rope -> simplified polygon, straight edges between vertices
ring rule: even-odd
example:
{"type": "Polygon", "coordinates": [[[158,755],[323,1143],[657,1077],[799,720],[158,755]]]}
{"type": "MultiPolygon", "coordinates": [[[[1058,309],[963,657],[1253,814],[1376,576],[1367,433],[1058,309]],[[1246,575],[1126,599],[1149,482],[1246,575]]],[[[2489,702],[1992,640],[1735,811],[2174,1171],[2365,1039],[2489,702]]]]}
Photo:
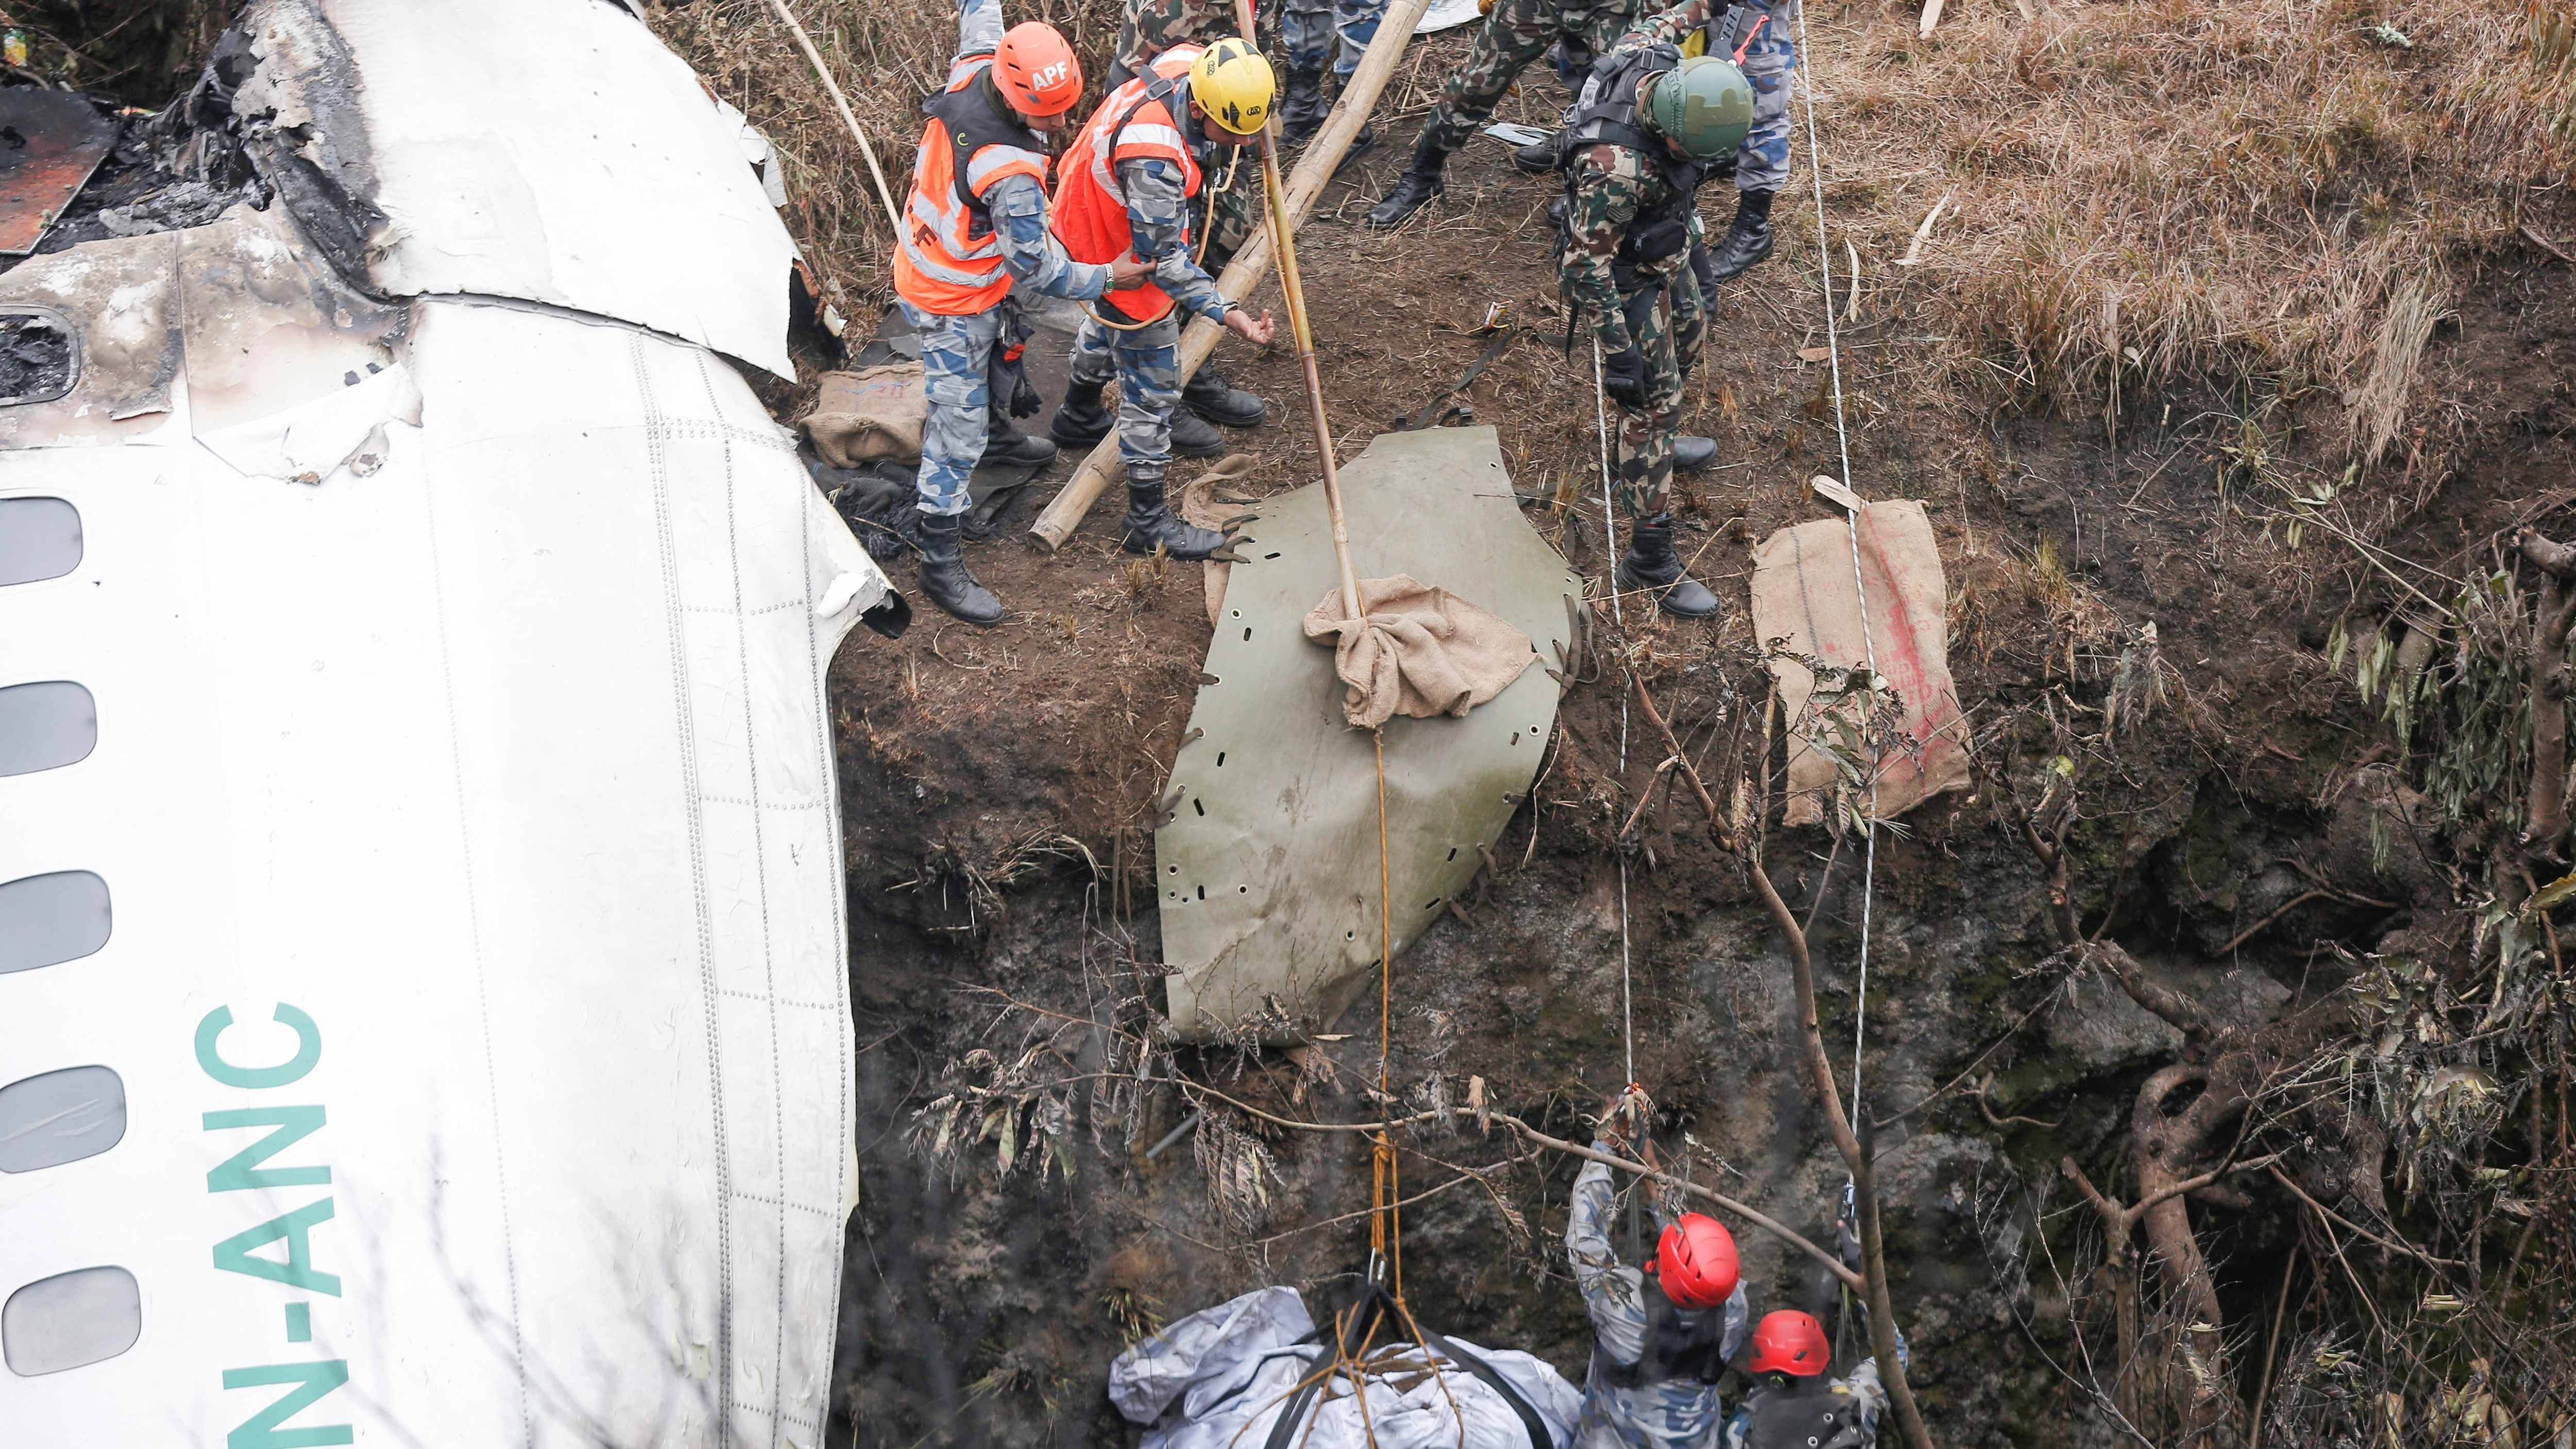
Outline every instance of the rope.
{"type": "MultiPolygon", "coordinates": [[[[1192,261],[1202,267],[1215,230],[1215,208],[1217,196],[1232,189],[1245,147],[1227,147],[1224,170],[1211,187],[1203,181],[1198,194],[1201,198],[1204,224],[1192,254],[1192,261]]],[[[1163,317],[1140,322],[1117,322],[1102,316],[1088,302],[1077,302],[1077,307],[1090,319],[1105,328],[1122,332],[1139,330],[1156,325],[1163,317]]],[[[1126,123],[1123,119],[1108,140],[1113,146],[1126,123]]]]}
{"type": "MultiPolygon", "coordinates": [[[[1624,638],[1624,616],[1616,574],[1618,550],[1610,440],[1607,426],[1604,363],[1597,334],[1592,342],[1596,390],[1596,409],[1604,511],[1605,544],[1612,569],[1610,596],[1614,619],[1624,638]]],[[[1621,997],[1623,1037],[1623,1081],[1631,1087],[1636,1085],[1634,1057],[1628,867],[1625,852],[1618,852],[1621,997]]],[[[1624,781],[1629,741],[1629,710],[1627,689],[1620,690],[1619,776],[1624,781]]]]}
{"type": "MultiPolygon", "coordinates": [[[[1852,477],[1839,348],[1819,142],[1812,85],[1800,85],[1817,219],[1818,244],[1836,430],[1843,485],[1849,488],[1852,477]]],[[[1869,956],[1874,879],[1877,784],[1874,769],[1870,782],[1868,813],[1864,820],[1865,857],[1858,957],[1851,1118],[1860,1121],[1862,1051],[1865,1040],[1869,956]]],[[[1878,679],[1860,552],[1857,509],[1845,513],[1870,691],[1874,698],[1878,679]]],[[[1798,16],[1799,50],[1812,57],[1803,3],[1798,16]]]]}
{"type": "MultiPolygon", "coordinates": [[[[1382,1102],[1390,1102],[1392,944],[1391,939],[1391,881],[1383,730],[1375,732],[1376,784],[1381,896],[1381,1030],[1378,1092],[1382,1102]]],[[[1374,1139],[1372,1173],[1373,1179],[1372,1266],[1383,1261],[1389,1270],[1391,1291],[1398,1299],[1402,1298],[1400,1211],[1394,1204],[1400,1195],[1395,1154],[1387,1128],[1382,1126],[1374,1139]]]]}

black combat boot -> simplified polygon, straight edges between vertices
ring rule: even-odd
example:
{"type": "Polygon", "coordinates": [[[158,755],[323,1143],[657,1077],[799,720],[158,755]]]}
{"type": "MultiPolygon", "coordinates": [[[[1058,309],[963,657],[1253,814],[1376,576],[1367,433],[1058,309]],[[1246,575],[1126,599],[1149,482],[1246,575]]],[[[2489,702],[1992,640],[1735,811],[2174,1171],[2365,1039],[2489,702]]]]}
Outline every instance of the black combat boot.
{"type": "Polygon", "coordinates": [[[1557,162],[1557,140],[1553,135],[1516,148],[1513,154],[1514,163],[1521,170],[1532,173],[1546,173],[1554,170],[1557,162]]]}
{"type": "Polygon", "coordinates": [[[1039,467],[1052,463],[1059,452],[1055,443],[1020,431],[996,411],[991,415],[986,446],[980,462],[997,465],[1039,467]]]}
{"type": "Polygon", "coordinates": [[[1711,264],[1701,278],[1714,284],[1731,280],[1771,255],[1776,240],[1769,213],[1776,193],[1768,191],[1748,191],[1740,193],[1738,210],[1729,231],[1711,255],[1711,264]]]}
{"type": "Polygon", "coordinates": [[[1089,447],[1108,435],[1116,424],[1115,410],[1102,402],[1103,386],[1076,378],[1070,384],[1065,398],[1051,421],[1048,432],[1055,442],[1065,447],[1089,447]]]}
{"type": "Polygon", "coordinates": [[[1328,110],[1323,93],[1323,67],[1293,66],[1288,70],[1282,103],[1279,111],[1282,139],[1288,145],[1299,145],[1309,140],[1320,127],[1328,110]]]}
{"type": "Polygon", "coordinates": [[[1674,465],[1678,473],[1695,474],[1707,470],[1715,461],[1717,446],[1713,438],[1691,435],[1678,435],[1675,440],[1674,465]]]}
{"type": "Polygon", "coordinates": [[[1131,553],[1151,554],[1159,543],[1170,558],[1186,561],[1203,559],[1225,546],[1226,535],[1190,525],[1176,517],[1168,506],[1162,470],[1157,466],[1130,465],[1128,481],[1129,507],[1123,523],[1122,546],[1131,553]]]}
{"type": "Polygon", "coordinates": [[[1215,426],[1187,406],[1174,409],[1169,426],[1172,453],[1177,457],[1208,458],[1222,456],[1229,448],[1223,436],[1215,426]]]}
{"type": "Polygon", "coordinates": [[[1687,575],[1673,545],[1674,518],[1667,512],[1634,521],[1629,549],[1616,568],[1616,582],[1622,590],[1645,588],[1658,591],[1657,603],[1665,612],[1687,619],[1707,618],[1718,612],[1718,601],[1711,591],[1687,575]]]}
{"type": "Polygon", "coordinates": [[[1256,427],[1267,419],[1267,403],[1258,396],[1233,387],[1213,367],[1203,364],[1183,388],[1182,399],[1188,409],[1207,421],[1225,427],[1242,429],[1256,427]]]}
{"type": "Polygon", "coordinates": [[[920,586],[923,593],[941,609],[960,620],[986,628],[1002,621],[1005,611],[999,599],[975,580],[962,561],[960,516],[920,513],[915,541],[921,550],[920,586]]]}
{"type": "Polygon", "coordinates": [[[1373,230],[1390,230],[1404,222],[1445,190],[1443,176],[1446,154],[1427,127],[1418,141],[1413,159],[1393,190],[1364,219],[1364,227],[1373,230]]]}

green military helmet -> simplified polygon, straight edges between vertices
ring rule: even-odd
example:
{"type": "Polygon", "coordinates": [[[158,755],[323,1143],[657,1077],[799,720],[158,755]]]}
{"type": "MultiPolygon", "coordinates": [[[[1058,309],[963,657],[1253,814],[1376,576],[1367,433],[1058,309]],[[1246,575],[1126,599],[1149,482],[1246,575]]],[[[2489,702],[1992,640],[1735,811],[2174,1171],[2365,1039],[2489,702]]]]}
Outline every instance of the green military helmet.
{"type": "Polygon", "coordinates": [[[1677,68],[1657,78],[1648,97],[1647,120],[1653,129],[1695,160],[1714,161],[1734,153],[1751,128],[1755,94],[1739,68],[1724,58],[1704,55],[1684,58],[1677,68]]]}

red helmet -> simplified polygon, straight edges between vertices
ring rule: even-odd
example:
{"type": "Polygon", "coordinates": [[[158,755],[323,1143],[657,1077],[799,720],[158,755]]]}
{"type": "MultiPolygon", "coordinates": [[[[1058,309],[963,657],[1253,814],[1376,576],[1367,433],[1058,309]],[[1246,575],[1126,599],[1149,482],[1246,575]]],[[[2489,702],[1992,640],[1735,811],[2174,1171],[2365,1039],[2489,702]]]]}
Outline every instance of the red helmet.
{"type": "Polygon", "coordinates": [[[1728,1230],[1712,1217],[1690,1212],[1663,1230],[1658,1246],[1657,1271],[1662,1289],[1675,1304],[1687,1308],[1714,1308],[1724,1303],[1734,1291],[1740,1274],[1737,1248],[1728,1230]]]}
{"type": "Polygon", "coordinates": [[[1041,22],[1029,21],[1013,27],[1004,34],[994,55],[992,71],[998,89],[1015,110],[1028,115],[1044,117],[1058,115],[1072,107],[1082,96],[1084,80],[1080,65],[1069,43],[1056,29],[1041,22]]]}
{"type": "Polygon", "coordinates": [[[1753,1353],[1747,1368],[1755,1374],[1775,1372],[1801,1377],[1824,1373],[1830,1361],[1830,1352],[1822,1326],[1816,1318],[1802,1311],[1782,1310],[1767,1314],[1757,1325],[1752,1336],[1753,1353]]]}

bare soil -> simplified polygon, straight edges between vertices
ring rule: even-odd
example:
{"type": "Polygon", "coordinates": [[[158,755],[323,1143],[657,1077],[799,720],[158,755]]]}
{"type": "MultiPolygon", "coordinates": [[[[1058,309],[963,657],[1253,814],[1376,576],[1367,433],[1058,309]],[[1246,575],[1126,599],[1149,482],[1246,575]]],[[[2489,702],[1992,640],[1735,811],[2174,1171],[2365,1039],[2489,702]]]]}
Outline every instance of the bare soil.
{"type": "MultiPolygon", "coordinates": [[[[1126,1443],[1099,1393],[1106,1359],[1147,1325],[1268,1281],[1329,1291],[1365,1261],[1366,1153],[1353,1142],[1234,1124],[1267,1155],[1269,1196],[1248,1224],[1212,1195],[1195,1145],[1142,1155],[1187,1109],[1163,1094],[1083,1151],[1073,1180],[938,1167],[905,1140],[911,1112],[979,1074],[957,1064],[976,1045],[1004,1055],[1040,1037],[1014,1000],[1106,1027],[1159,969],[1149,892],[1152,808],[1185,722],[1208,635],[1197,565],[1146,565],[1116,551],[1114,495],[1058,555],[1006,535],[968,556],[1016,612],[987,633],[925,616],[906,640],[854,642],[834,670],[851,872],[868,1199],[853,1229],[837,1409],[861,1442],[1126,1443]]],[[[2099,926],[2183,990],[2260,1019],[2330,1003],[2351,958],[2411,915],[2305,903],[2294,863],[2367,875],[2378,866],[2322,848],[2377,721],[2321,650],[2333,621],[2389,608],[2396,591],[2363,553],[2317,536],[2284,544],[2282,488],[2340,466],[2299,427],[2300,409],[2206,388],[2128,399],[2122,426],[1981,407],[1928,354],[1945,343],[1864,310],[1842,336],[1854,487],[1927,501],[1951,576],[1953,670],[1989,751],[2013,762],[2022,721],[2098,710],[2149,620],[2175,680],[2092,812],[2076,878],[2099,926]],[[2248,416],[2271,451],[2261,470],[2242,466],[2248,416]]],[[[1998,1267],[2029,1242],[2025,1203],[2067,1153],[2110,1172],[2134,1088],[2171,1045],[2124,997],[2050,999],[2042,881],[1979,779],[1978,793],[1929,805],[1879,844],[1866,1064],[1917,1390],[1943,1444],[2114,1443],[2077,1388],[2052,1368],[2066,1308],[1998,1267]]],[[[1544,212],[1552,182],[1518,175],[1490,139],[1453,158],[1447,202],[1391,237],[1352,225],[1404,159],[1411,115],[1331,193],[1300,239],[1338,452],[1347,459],[1473,363],[1490,303],[1529,329],[1459,399],[1498,431],[1533,525],[1591,578],[1607,573],[1589,356],[1564,356],[1544,212]]],[[[1632,735],[1622,778],[1617,689],[1590,681],[1569,695],[1540,785],[1469,903],[1397,962],[1394,1077],[1402,1097],[1484,1076],[1496,1100],[1567,1135],[1621,1079],[1616,832],[1658,753],[1632,735]]],[[[1671,1141],[1689,1132],[1702,1173],[1814,1230],[1842,1176],[1805,1099],[1778,945],[1686,801],[1664,798],[1630,854],[1636,1074],[1657,1090],[1671,1141]]],[[[1709,625],[1627,609],[1626,647],[1688,746],[1703,750],[1757,704],[1743,591],[1753,541],[1817,513],[1806,479],[1839,471],[1828,369],[1799,355],[1823,341],[1812,223],[1794,223],[1778,257],[1719,299],[1686,426],[1719,439],[1718,470],[1686,483],[1687,551],[1730,607],[1709,625]]],[[[2430,344],[2426,370],[2457,404],[2365,498],[2370,519],[2425,562],[2484,549],[2498,528],[2565,513],[2569,273],[2544,255],[2507,255],[2430,344]]],[[[1579,1376],[1587,1338],[1556,1239],[1573,1170],[1470,1135],[1407,1144],[1406,1185],[1451,1187],[1407,1214],[1408,1291],[1426,1320],[1474,1340],[1532,1348],[1579,1376]],[[1450,1170],[1495,1167],[1488,1192],[1450,1170]]],[[[1185,1051],[1175,1065],[1284,1115],[1347,1121],[1367,1113],[1378,1013],[1368,1001],[1299,1056],[1185,1051]]],[[[1772,874],[1793,903],[1815,903],[1829,1042],[1852,1040],[1859,876],[1822,831],[1775,835],[1772,874]]],[[[1315,471],[1290,356],[1226,341],[1217,366],[1273,403],[1271,421],[1234,439],[1257,458],[1251,492],[1297,487],[1315,471]]],[[[2291,1243],[2261,1204],[2209,1229],[2230,1318],[2266,1307],[2291,1243]]],[[[1794,1302],[1801,1271],[1748,1238],[1756,1297],[1794,1302]]]]}

